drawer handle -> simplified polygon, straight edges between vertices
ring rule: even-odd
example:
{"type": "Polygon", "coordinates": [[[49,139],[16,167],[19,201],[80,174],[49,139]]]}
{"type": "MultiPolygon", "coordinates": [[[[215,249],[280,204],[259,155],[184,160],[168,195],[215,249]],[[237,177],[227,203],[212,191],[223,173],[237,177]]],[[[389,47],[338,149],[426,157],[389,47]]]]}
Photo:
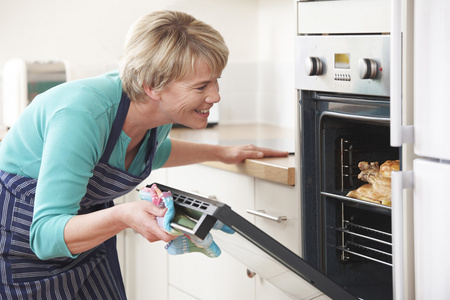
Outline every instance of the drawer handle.
{"type": "Polygon", "coordinates": [[[247,277],[250,278],[254,278],[256,274],[256,273],[251,270],[247,268],[246,273],[247,273],[247,277]]]}
{"type": "Polygon", "coordinates": [[[278,223],[280,223],[287,220],[287,217],[285,216],[281,216],[277,217],[266,214],[264,210],[257,210],[247,209],[247,213],[264,218],[274,221],[275,221],[278,223]]]}

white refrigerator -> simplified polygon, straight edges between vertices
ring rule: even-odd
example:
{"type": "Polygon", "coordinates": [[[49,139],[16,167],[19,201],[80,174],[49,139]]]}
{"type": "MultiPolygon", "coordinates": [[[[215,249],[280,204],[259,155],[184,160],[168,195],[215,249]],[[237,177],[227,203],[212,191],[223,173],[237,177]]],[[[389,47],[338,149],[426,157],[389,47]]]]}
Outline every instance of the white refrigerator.
{"type": "Polygon", "coordinates": [[[450,95],[447,91],[450,87],[450,62],[447,57],[450,53],[450,0],[413,0],[413,19],[414,35],[409,35],[400,29],[405,27],[400,16],[409,16],[405,11],[407,2],[393,0],[391,20],[392,32],[392,44],[391,52],[394,69],[391,74],[391,145],[413,150],[413,156],[403,151],[402,171],[392,175],[392,194],[394,274],[394,299],[450,299],[450,238],[446,232],[450,227],[450,193],[446,191],[450,186],[450,95]],[[404,79],[412,74],[404,71],[414,73],[412,82],[404,79]],[[406,58],[405,54],[414,58],[410,61],[406,58]],[[414,41],[408,45],[408,39],[414,41]],[[409,46],[412,51],[405,51],[409,46]]]}

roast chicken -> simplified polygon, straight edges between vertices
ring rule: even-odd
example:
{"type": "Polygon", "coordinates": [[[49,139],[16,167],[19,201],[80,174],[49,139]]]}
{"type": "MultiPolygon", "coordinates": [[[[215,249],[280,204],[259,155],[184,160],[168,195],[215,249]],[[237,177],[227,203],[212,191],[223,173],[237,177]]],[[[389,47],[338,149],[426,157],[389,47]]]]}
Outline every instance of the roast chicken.
{"type": "Polygon", "coordinates": [[[363,185],[357,189],[349,192],[346,196],[350,197],[373,202],[384,205],[391,206],[391,171],[399,171],[399,160],[388,160],[380,166],[378,162],[370,162],[362,161],[357,165],[361,171],[358,176],[359,179],[368,183],[363,185]]]}

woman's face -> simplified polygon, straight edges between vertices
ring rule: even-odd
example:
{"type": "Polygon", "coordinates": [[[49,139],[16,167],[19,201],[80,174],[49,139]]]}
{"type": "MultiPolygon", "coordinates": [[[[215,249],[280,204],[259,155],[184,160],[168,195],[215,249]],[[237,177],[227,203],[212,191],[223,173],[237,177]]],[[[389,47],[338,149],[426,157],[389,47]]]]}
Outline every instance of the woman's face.
{"type": "Polygon", "coordinates": [[[218,78],[212,75],[208,66],[205,62],[199,61],[195,66],[193,74],[181,80],[170,83],[159,93],[161,100],[161,107],[162,111],[171,123],[178,123],[191,128],[200,129],[207,127],[207,119],[209,115],[209,111],[214,104],[220,101],[218,78]]]}

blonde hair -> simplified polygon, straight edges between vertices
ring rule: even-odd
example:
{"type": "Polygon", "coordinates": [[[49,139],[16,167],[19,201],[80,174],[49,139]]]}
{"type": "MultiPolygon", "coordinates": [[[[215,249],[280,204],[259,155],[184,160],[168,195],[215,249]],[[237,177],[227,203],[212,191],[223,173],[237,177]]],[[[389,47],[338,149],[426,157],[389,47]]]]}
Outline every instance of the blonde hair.
{"type": "Polygon", "coordinates": [[[199,60],[206,62],[213,75],[220,75],[227,63],[229,51],[220,33],[209,25],[183,12],[169,11],[158,11],[143,16],[132,25],[126,37],[124,53],[120,66],[120,73],[123,89],[133,101],[145,101],[146,95],[142,85],[146,85],[158,91],[162,90],[168,83],[184,78],[193,72],[195,63],[199,60]]]}

